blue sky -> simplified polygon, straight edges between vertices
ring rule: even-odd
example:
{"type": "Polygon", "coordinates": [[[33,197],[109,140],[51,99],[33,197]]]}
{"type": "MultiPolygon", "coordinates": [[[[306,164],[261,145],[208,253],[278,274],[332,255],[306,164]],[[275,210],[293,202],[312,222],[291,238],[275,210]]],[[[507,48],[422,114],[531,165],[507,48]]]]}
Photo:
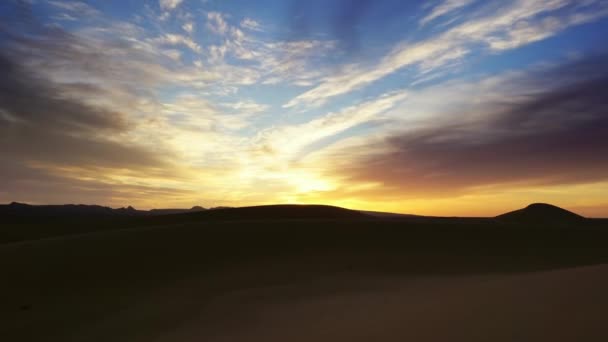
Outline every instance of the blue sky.
{"type": "MultiPolygon", "coordinates": [[[[23,88],[32,89],[23,79],[45,80],[44,90],[30,95],[43,103],[61,105],[56,114],[51,111],[35,115],[6,99],[0,108],[9,131],[19,140],[16,130],[43,126],[47,144],[61,151],[66,139],[83,139],[82,147],[69,158],[62,154],[44,157],[30,151],[10,156],[15,172],[1,198],[44,203],[74,201],[146,207],[205,205],[238,205],[283,202],[316,202],[406,212],[489,214],[534,199],[549,199],[596,214],[607,210],[608,203],[591,189],[606,188],[606,180],[598,175],[581,177],[580,170],[546,161],[548,169],[563,170],[543,177],[523,165],[513,164],[517,177],[497,176],[470,181],[465,174],[451,174],[449,168],[436,170],[420,165],[448,163],[445,159],[427,160],[418,154],[419,145],[398,145],[433,129],[442,132],[424,143],[457,139],[456,146],[505,138],[505,127],[487,127],[517,105],[588,81],[604,73],[602,63],[596,72],[567,74],[573,65],[590,65],[603,56],[608,23],[608,2],[601,0],[528,0],[506,1],[453,0],[419,1],[270,1],[159,0],[127,1],[9,0],[0,5],[1,43],[8,64],[23,88]],[[42,181],[70,191],[53,195],[37,185],[42,181]],[[68,116],[62,106],[73,106],[75,101],[83,112],[68,116]],[[467,139],[446,128],[466,125],[467,139]],[[137,164],[114,158],[120,154],[142,158],[137,164]],[[404,159],[400,163],[377,169],[373,165],[388,165],[384,160],[404,159]],[[92,162],[86,144],[100,155],[92,162]],[[395,180],[395,174],[407,175],[408,180],[395,180]],[[580,196],[567,199],[575,187],[580,196]],[[442,192],[435,191],[436,184],[445,184],[442,192]],[[474,206],[481,201],[487,204],[481,210],[474,206]],[[491,139],[482,129],[492,129],[491,139]]],[[[529,133],[542,137],[550,125],[540,125],[529,133]]],[[[508,139],[523,133],[510,129],[508,139]]],[[[586,146],[599,153],[604,146],[586,146]]],[[[592,158],[586,166],[598,166],[592,158]]],[[[473,154],[463,151],[465,160],[473,154]]]]}

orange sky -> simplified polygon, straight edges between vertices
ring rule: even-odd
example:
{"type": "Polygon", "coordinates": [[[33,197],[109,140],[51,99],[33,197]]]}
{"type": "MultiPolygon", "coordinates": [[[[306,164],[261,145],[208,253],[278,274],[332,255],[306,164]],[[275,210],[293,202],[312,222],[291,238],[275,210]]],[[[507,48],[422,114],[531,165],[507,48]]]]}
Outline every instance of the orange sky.
{"type": "Polygon", "coordinates": [[[323,10],[312,4],[293,5],[294,13],[284,13],[285,1],[270,2],[264,9],[254,2],[224,2],[185,1],[132,3],[96,1],[74,2],[9,2],[0,8],[0,203],[16,201],[37,204],[77,203],[140,208],[239,206],[276,203],[309,203],[339,205],[347,208],[428,215],[492,216],[536,202],[551,203],[591,217],[608,217],[608,53],[596,42],[603,41],[608,23],[608,3],[598,1],[551,0],[431,2],[376,1],[360,8],[360,2],[323,2],[323,10]]]}

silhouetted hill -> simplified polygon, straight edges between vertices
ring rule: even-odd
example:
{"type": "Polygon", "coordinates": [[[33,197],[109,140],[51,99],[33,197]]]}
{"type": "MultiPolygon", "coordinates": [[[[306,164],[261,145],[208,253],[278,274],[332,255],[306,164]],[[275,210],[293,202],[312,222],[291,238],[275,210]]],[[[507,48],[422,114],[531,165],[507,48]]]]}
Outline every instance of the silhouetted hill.
{"type": "MultiPolygon", "coordinates": [[[[202,220],[262,220],[285,219],[337,219],[360,218],[372,218],[370,216],[355,210],[351,210],[338,207],[323,205],[265,205],[263,206],[257,206],[233,208],[223,208],[179,215],[179,217],[185,220],[201,219],[202,220]]],[[[178,215],[172,215],[173,219],[178,215]]]]}
{"type": "Polygon", "coordinates": [[[32,205],[21,203],[13,202],[8,205],[0,205],[0,215],[5,216],[26,216],[30,217],[34,216],[53,217],[68,216],[72,217],[89,216],[105,216],[134,214],[137,212],[133,207],[116,209],[95,205],[75,205],[71,204],[67,205],[32,205]]]}
{"type": "Polygon", "coordinates": [[[271,205],[233,208],[227,207],[220,207],[207,209],[197,206],[187,209],[166,209],[138,210],[132,207],[114,209],[109,207],[94,205],[32,205],[14,202],[8,205],[0,205],[0,217],[18,219],[24,219],[55,218],[60,219],[130,217],[148,217],[162,223],[171,221],[180,222],[202,220],[236,220],[289,219],[328,219],[351,218],[369,218],[373,217],[361,212],[332,206],[320,205],[271,205]]]}
{"type": "Polygon", "coordinates": [[[96,217],[119,216],[151,216],[175,214],[202,211],[207,209],[197,206],[190,209],[153,209],[149,211],[136,209],[131,206],[115,209],[97,205],[68,204],[64,205],[32,205],[15,202],[7,205],[0,205],[0,216],[25,217],[96,217]]]}
{"type": "Polygon", "coordinates": [[[498,216],[495,218],[504,222],[527,223],[543,223],[562,224],[579,223],[585,220],[585,218],[577,214],[550,204],[540,203],[534,203],[525,208],[506,213],[498,216]]]}

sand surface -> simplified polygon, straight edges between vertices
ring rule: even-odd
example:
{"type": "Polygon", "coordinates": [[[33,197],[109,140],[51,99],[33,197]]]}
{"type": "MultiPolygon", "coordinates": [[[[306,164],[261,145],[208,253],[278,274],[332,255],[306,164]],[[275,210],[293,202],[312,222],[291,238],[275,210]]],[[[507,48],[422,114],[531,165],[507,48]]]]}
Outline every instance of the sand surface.
{"type": "MultiPolygon", "coordinates": [[[[608,341],[608,265],[585,266],[529,273],[434,275],[364,271],[344,266],[342,271],[319,271],[317,266],[326,261],[322,258],[284,259],[272,257],[270,262],[246,262],[246,258],[225,268],[204,268],[205,259],[175,246],[163,230],[150,230],[144,241],[140,232],[111,233],[0,246],[0,262],[3,278],[0,284],[0,341],[105,341],[208,342],[223,341],[280,342],[317,341],[321,342],[358,341],[608,341]]],[[[180,237],[180,243],[191,240],[180,237]]]]}
{"type": "Polygon", "coordinates": [[[409,278],[361,278],[350,275],[322,279],[288,286],[237,291],[214,299],[199,313],[172,331],[165,334],[156,341],[364,341],[608,341],[608,265],[539,273],[503,276],[435,277],[409,278]]]}
{"type": "MultiPolygon", "coordinates": [[[[157,289],[149,289],[138,296],[118,298],[121,304],[103,315],[87,321],[86,315],[60,329],[45,330],[43,323],[38,331],[29,330],[28,340],[105,341],[313,341],[574,341],[608,341],[608,265],[603,265],[530,274],[441,277],[389,277],[342,274],[275,286],[237,289],[212,296],[204,293],[205,279],[190,279],[157,289]]],[[[56,307],[49,309],[33,307],[28,311],[19,312],[15,324],[23,324],[24,328],[36,329],[30,322],[62,319],[52,314],[56,307]]],[[[87,295],[78,300],[70,299],[63,304],[86,313],[87,303],[100,301],[117,301],[117,297],[97,298],[87,295]]],[[[238,280],[236,276],[229,276],[226,281],[238,280]]],[[[59,299],[55,305],[62,305],[59,299]]]]}

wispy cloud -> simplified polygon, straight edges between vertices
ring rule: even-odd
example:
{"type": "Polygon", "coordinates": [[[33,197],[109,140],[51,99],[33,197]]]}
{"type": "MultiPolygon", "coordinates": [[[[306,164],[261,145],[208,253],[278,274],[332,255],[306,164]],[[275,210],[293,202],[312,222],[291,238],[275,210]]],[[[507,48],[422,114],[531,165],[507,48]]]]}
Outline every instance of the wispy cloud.
{"type": "Polygon", "coordinates": [[[425,25],[434,20],[438,18],[446,15],[450,13],[472,4],[476,0],[443,0],[441,2],[431,9],[431,11],[424,17],[420,21],[420,25],[425,25]]]}
{"type": "Polygon", "coordinates": [[[461,82],[412,94],[393,115],[395,128],[382,138],[359,141],[359,145],[329,150],[324,158],[331,159],[335,177],[339,175],[348,179],[344,184],[383,184],[376,187],[376,195],[385,197],[398,194],[401,198],[423,198],[452,197],[474,192],[482,187],[491,187],[495,193],[502,188],[513,189],[519,186],[543,186],[559,184],[583,184],[608,181],[608,163],[601,156],[608,154],[608,145],[602,137],[608,134],[608,104],[604,99],[602,93],[608,82],[608,67],[604,55],[563,65],[498,76],[473,82],[461,82]],[[419,102],[423,97],[441,98],[452,105],[419,102]],[[407,112],[423,112],[423,116],[405,119],[407,112]]]}
{"type": "Polygon", "coordinates": [[[229,33],[229,26],[223,14],[218,12],[207,12],[207,28],[211,31],[217,34],[222,35],[229,33]]]}
{"type": "Polygon", "coordinates": [[[55,0],[53,1],[48,1],[49,4],[55,7],[66,11],[72,15],[77,14],[78,16],[82,16],[91,17],[101,15],[101,12],[96,9],[90,5],[86,3],[78,1],[65,1],[55,0]]]}
{"type": "Polygon", "coordinates": [[[251,100],[247,100],[245,101],[241,100],[236,102],[230,103],[222,103],[222,106],[231,110],[237,113],[243,114],[248,116],[264,112],[270,107],[267,105],[257,103],[251,100]]]}
{"type": "Polygon", "coordinates": [[[202,50],[201,46],[195,42],[189,37],[177,34],[168,33],[163,35],[156,38],[152,39],[152,42],[162,45],[183,45],[187,47],[196,52],[201,52],[202,50]]]}
{"type": "Polygon", "coordinates": [[[261,24],[257,21],[251,18],[246,18],[241,21],[240,26],[244,29],[250,30],[253,31],[262,31],[262,29],[261,24]]]}
{"type": "MultiPolygon", "coordinates": [[[[257,38],[250,32],[245,32],[237,26],[230,23],[227,15],[217,12],[209,12],[206,27],[213,33],[221,37],[221,44],[213,44],[208,47],[208,62],[224,75],[225,83],[249,84],[260,82],[266,84],[288,83],[293,85],[306,86],[317,83],[322,74],[321,68],[312,66],[327,56],[329,52],[335,49],[335,42],[320,40],[305,40],[281,41],[257,38]],[[251,64],[245,66],[226,62],[230,58],[247,61],[251,64]]],[[[238,25],[253,25],[254,20],[247,18],[238,25]]]]}
{"type": "Polygon", "coordinates": [[[283,106],[287,108],[303,105],[320,105],[335,97],[363,87],[405,67],[418,66],[430,60],[441,60],[441,64],[436,63],[433,67],[439,67],[467,53],[477,44],[482,44],[495,51],[511,49],[549,37],[568,27],[591,21],[607,15],[608,4],[602,3],[595,3],[573,12],[558,14],[553,12],[565,8],[573,3],[565,0],[519,0],[488,15],[474,14],[473,18],[430,39],[414,43],[403,42],[397,45],[376,64],[354,66],[334,76],[329,76],[319,85],[297,96],[283,106]],[[541,15],[547,16],[542,20],[532,20],[541,15]],[[461,53],[454,54],[455,49],[461,53]],[[552,12],[555,16],[548,16],[552,12]]]}
{"type": "Polygon", "coordinates": [[[348,107],[338,112],[326,114],[320,117],[298,125],[286,125],[265,130],[259,133],[255,144],[257,150],[268,152],[274,158],[282,160],[291,160],[300,157],[305,148],[322,140],[333,137],[349,129],[368,122],[383,119],[382,114],[394,107],[408,96],[407,92],[398,91],[391,93],[384,94],[374,99],[348,107]]]}

